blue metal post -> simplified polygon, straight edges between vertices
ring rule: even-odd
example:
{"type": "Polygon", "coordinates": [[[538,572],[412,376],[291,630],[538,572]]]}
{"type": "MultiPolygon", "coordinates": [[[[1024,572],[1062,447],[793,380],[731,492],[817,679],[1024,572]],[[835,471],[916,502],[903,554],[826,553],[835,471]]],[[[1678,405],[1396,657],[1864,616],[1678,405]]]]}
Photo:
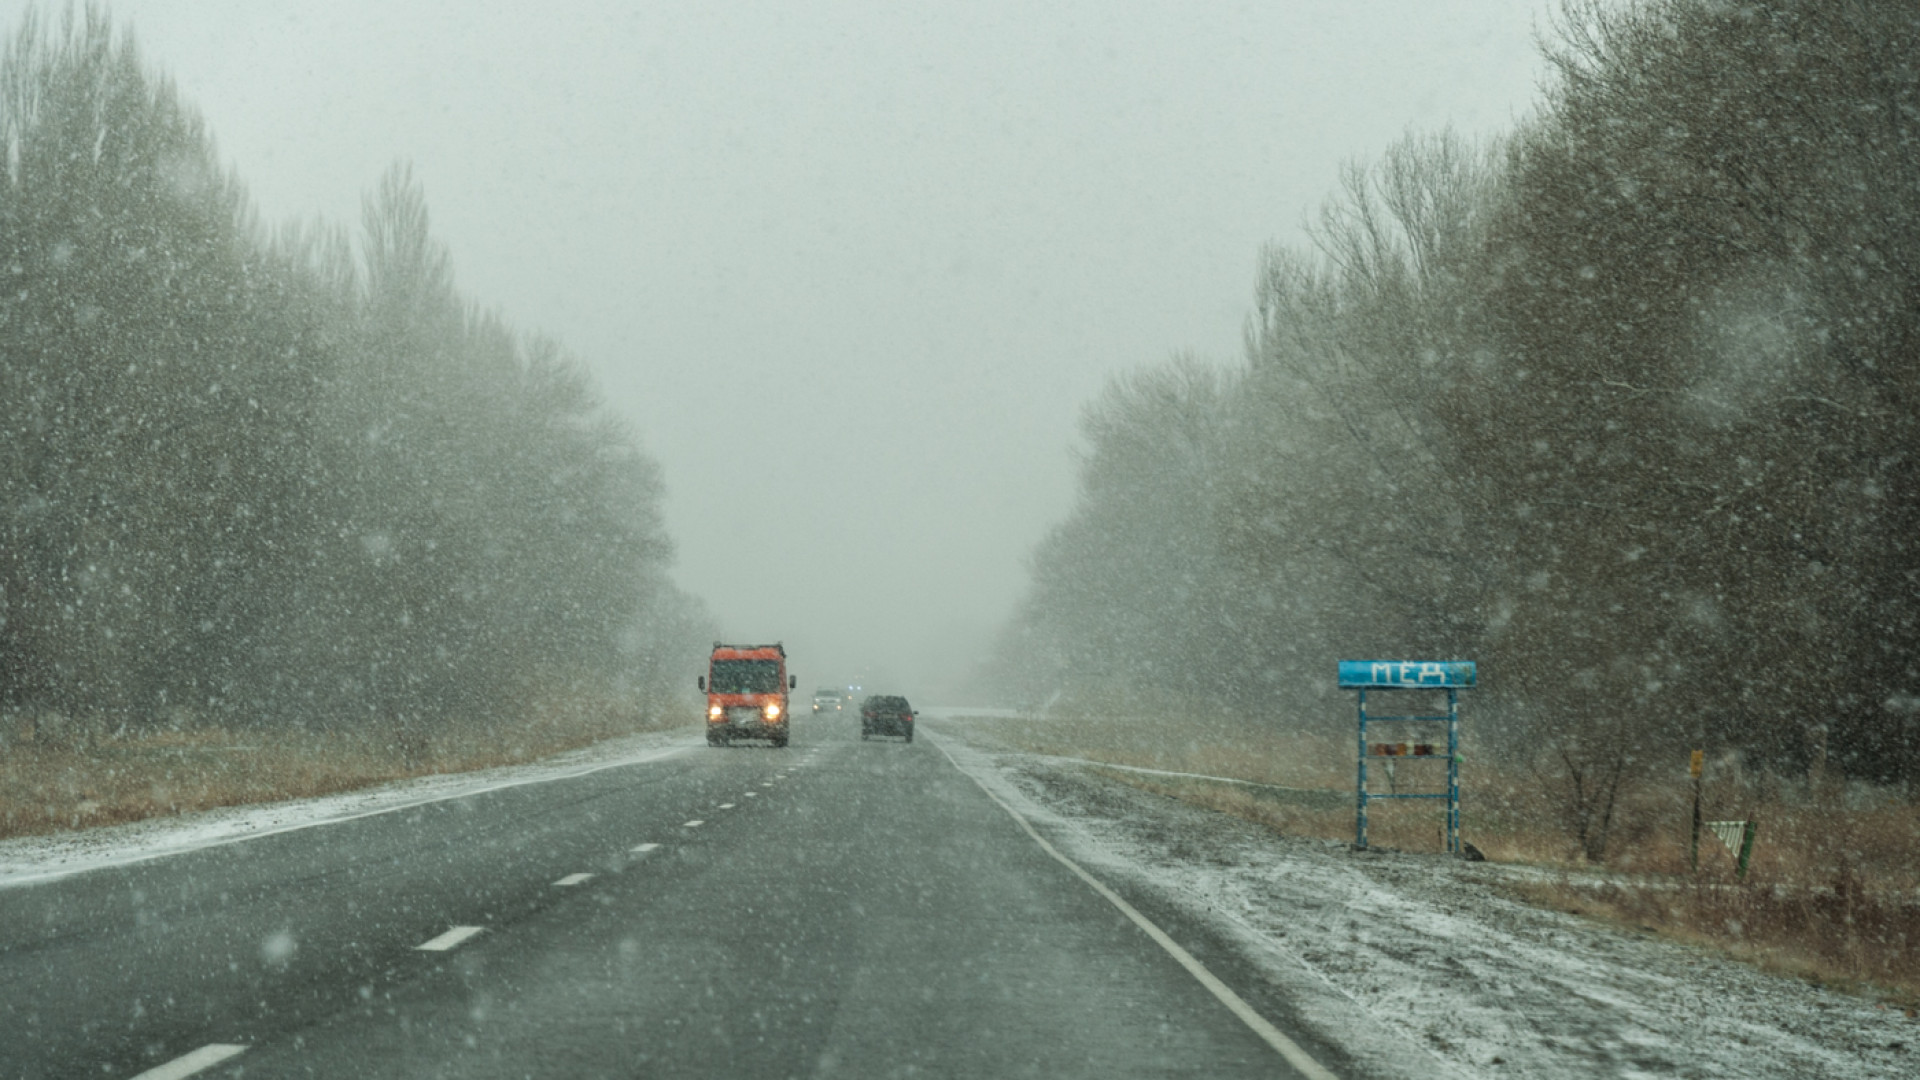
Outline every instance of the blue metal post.
{"type": "Polygon", "coordinates": [[[1448,735],[1447,742],[1448,764],[1448,781],[1446,841],[1448,853],[1458,855],[1460,851],[1459,832],[1459,757],[1457,691],[1449,687],[1448,692],[1448,735]]]}
{"type": "MultiPolygon", "coordinates": [[[[1339,661],[1339,687],[1357,690],[1356,803],[1355,850],[1367,849],[1368,805],[1372,799],[1445,799],[1444,842],[1447,853],[1458,855],[1463,847],[1460,837],[1460,762],[1458,690],[1476,686],[1478,670],[1474,661],[1343,660],[1339,661]],[[1426,790],[1401,792],[1396,789],[1376,797],[1368,792],[1369,719],[1402,724],[1446,722],[1447,727],[1446,750],[1448,768],[1444,794],[1426,790]],[[1370,718],[1366,706],[1368,689],[1425,691],[1444,690],[1447,696],[1446,714],[1418,713],[1370,718]]],[[[1407,756],[1417,761],[1431,761],[1431,741],[1412,745],[1402,743],[1383,749],[1380,755],[1390,759],[1407,756]]]]}
{"type": "Polygon", "coordinates": [[[1362,850],[1367,849],[1367,732],[1366,689],[1361,687],[1358,691],[1358,726],[1356,848],[1362,850]]]}

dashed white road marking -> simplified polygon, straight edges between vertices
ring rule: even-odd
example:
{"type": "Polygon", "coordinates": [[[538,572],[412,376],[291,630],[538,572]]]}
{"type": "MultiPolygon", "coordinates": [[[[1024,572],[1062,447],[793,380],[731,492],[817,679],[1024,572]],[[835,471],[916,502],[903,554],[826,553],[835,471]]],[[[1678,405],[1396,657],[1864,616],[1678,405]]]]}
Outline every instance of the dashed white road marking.
{"type": "Polygon", "coordinates": [[[181,1080],[244,1052],[249,1047],[239,1044],[209,1044],[171,1061],[139,1074],[132,1080],[181,1080]]]}
{"type": "Polygon", "coordinates": [[[634,853],[645,853],[656,849],[661,846],[655,842],[640,843],[629,850],[634,853]]]}
{"type": "Polygon", "coordinates": [[[704,819],[695,819],[684,823],[683,828],[689,828],[698,827],[704,824],[704,819]]]}
{"type": "Polygon", "coordinates": [[[554,886],[573,886],[581,884],[595,876],[590,873],[572,873],[554,882],[554,886]]]}
{"type": "Polygon", "coordinates": [[[757,797],[758,792],[749,791],[744,793],[743,797],[750,798],[757,797]]]}
{"type": "Polygon", "coordinates": [[[722,803],[724,804],[719,804],[718,809],[725,810],[729,810],[735,808],[737,804],[731,803],[722,803]]]}
{"type": "Polygon", "coordinates": [[[419,951],[447,951],[483,932],[484,928],[477,926],[458,926],[451,929],[429,941],[415,947],[419,951]]]}

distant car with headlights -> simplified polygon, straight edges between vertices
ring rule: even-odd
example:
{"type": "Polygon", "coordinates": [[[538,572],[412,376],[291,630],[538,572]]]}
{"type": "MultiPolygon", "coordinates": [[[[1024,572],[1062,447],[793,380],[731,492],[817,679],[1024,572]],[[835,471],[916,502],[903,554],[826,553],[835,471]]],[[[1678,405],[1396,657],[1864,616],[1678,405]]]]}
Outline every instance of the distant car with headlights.
{"type": "Polygon", "coordinates": [[[727,746],[735,738],[765,738],[778,748],[789,745],[789,690],[797,685],[797,678],[787,673],[783,644],[750,645],[715,642],[710,657],[708,674],[696,680],[707,695],[707,740],[710,746],[727,746]]]}
{"type": "Polygon", "coordinates": [[[913,739],[915,712],[904,697],[893,695],[871,695],[863,701],[861,707],[861,736],[864,741],[876,735],[900,736],[910,743],[913,739]]]}
{"type": "Polygon", "coordinates": [[[825,688],[815,691],[812,700],[812,712],[816,714],[827,712],[839,713],[845,708],[846,700],[842,692],[836,689],[825,688]]]}

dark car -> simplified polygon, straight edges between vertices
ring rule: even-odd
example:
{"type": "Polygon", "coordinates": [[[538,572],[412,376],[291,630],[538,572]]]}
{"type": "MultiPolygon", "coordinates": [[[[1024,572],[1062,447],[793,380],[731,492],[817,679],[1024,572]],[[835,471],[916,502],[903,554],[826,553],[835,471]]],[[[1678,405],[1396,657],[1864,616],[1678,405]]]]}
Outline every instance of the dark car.
{"type": "Polygon", "coordinates": [[[873,695],[865,699],[861,706],[861,734],[863,741],[875,735],[901,735],[907,743],[913,740],[915,713],[904,697],[889,695],[873,695]]]}

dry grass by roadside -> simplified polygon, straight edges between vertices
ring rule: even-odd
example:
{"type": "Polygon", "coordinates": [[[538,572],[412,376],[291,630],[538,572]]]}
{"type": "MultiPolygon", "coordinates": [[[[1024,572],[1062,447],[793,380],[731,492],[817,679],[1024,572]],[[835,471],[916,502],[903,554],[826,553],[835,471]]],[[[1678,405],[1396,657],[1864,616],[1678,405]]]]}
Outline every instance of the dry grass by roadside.
{"type": "MultiPolygon", "coordinates": [[[[1268,725],[1251,726],[1225,718],[1183,719],[1174,723],[1161,718],[1063,716],[1036,720],[1022,719],[968,720],[969,734],[1025,751],[1197,775],[1184,778],[1102,770],[1105,774],[1140,787],[1263,824],[1285,834],[1351,841],[1354,835],[1352,738],[1282,730],[1268,725]],[[1222,785],[1196,777],[1223,777],[1265,786],[1222,785]]],[[[1432,802],[1376,802],[1369,806],[1370,842],[1378,846],[1418,851],[1443,849],[1442,814],[1432,802]]],[[[1444,775],[1438,761],[1406,766],[1394,780],[1410,785],[1444,775]]]]}
{"type": "MultiPolygon", "coordinates": [[[[1778,973],[1887,996],[1910,1009],[1920,1004],[1920,805],[1836,790],[1815,792],[1736,773],[1716,776],[1706,787],[1706,817],[1756,817],[1762,825],[1747,879],[1735,879],[1733,855],[1711,834],[1701,836],[1699,871],[1687,870],[1691,789],[1683,774],[1633,784],[1618,809],[1607,864],[1588,865],[1560,823],[1550,778],[1518,765],[1480,760],[1469,743],[1463,769],[1462,834],[1491,861],[1557,870],[1551,878],[1512,885],[1514,894],[1533,903],[1653,930],[1728,953],[1778,973]]],[[[1282,834],[1348,841],[1353,839],[1353,744],[1349,736],[1286,732],[1218,719],[1174,720],[1147,716],[967,720],[968,734],[1020,750],[1271,785],[1257,788],[1202,779],[1100,769],[1113,779],[1264,825],[1282,834]]],[[[1439,852],[1443,849],[1438,806],[1427,802],[1374,803],[1369,807],[1370,844],[1413,852],[1439,852]]],[[[1413,769],[1403,766],[1403,779],[1417,783],[1413,769]]]]}
{"type": "Polygon", "coordinates": [[[95,734],[33,740],[25,730],[11,730],[0,754],[0,838],[106,825],[217,807],[327,795],[420,775],[467,771],[527,762],[621,735],[687,725],[698,716],[693,710],[607,701],[559,700],[519,724],[438,728],[425,735],[398,738],[394,733],[237,730],[196,726],[119,736],[95,734]]]}
{"type": "Polygon", "coordinates": [[[1920,808],[1912,804],[1850,805],[1836,792],[1827,792],[1798,801],[1757,799],[1747,804],[1761,826],[1747,878],[1738,878],[1733,854],[1710,834],[1701,839],[1699,872],[1687,872],[1685,799],[1665,799],[1672,825],[1630,855],[1610,862],[1626,872],[1604,876],[1570,871],[1553,880],[1523,887],[1527,899],[1574,912],[1653,929],[1687,940],[1720,948],[1768,970],[1842,988],[1885,992],[1912,1012],[1920,1007],[1920,808]]]}
{"type": "Polygon", "coordinates": [[[1351,753],[1350,739],[1283,731],[1267,725],[1257,727],[1222,717],[1184,718],[1176,723],[1149,716],[1061,716],[1042,719],[967,719],[966,728],[970,735],[996,741],[1028,752],[1097,759],[1117,764],[1221,776],[1274,785],[1307,788],[1352,786],[1352,767],[1338,765],[1341,748],[1351,753]]]}
{"type": "Polygon", "coordinates": [[[1913,1016],[1920,1014],[1920,965],[1916,964],[1915,943],[1920,941],[1920,903],[1867,891],[1843,878],[1825,886],[1799,886],[1761,881],[1735,882],[1729,874],[1694,879],[1560,880],[1512,885],[1511,892],[1529,902],[1628,926],[1650,929],[1689,943],[1715,948],[1769,971],[1851,992],[1885,998],[1913,1016]]]}

